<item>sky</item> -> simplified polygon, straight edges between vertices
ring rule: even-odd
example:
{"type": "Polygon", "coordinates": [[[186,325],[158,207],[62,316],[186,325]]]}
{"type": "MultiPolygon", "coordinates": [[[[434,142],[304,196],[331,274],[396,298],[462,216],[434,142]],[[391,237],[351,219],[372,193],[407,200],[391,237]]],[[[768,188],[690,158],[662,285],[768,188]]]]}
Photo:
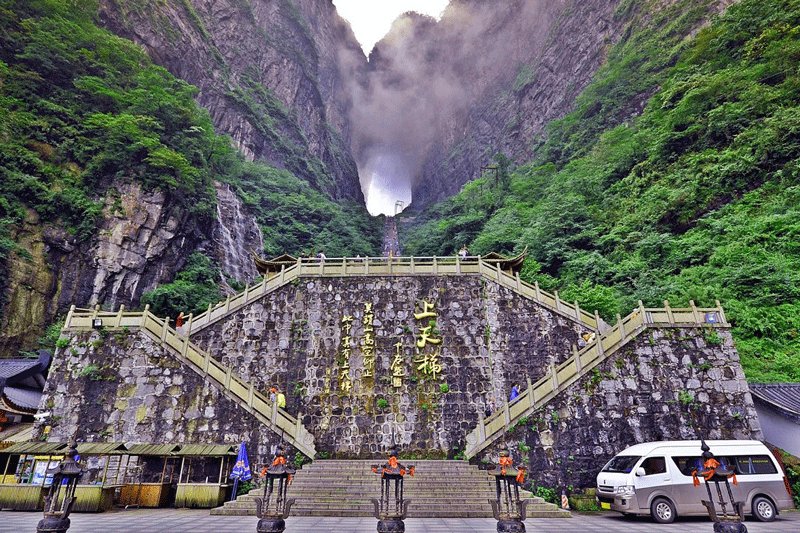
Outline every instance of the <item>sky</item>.
{"type": "Polygon", "coordinates": [[[332,0],[339,14],[349,22],[366,55],[370,52],[376,42],[380,40],[389,30],[393,21],[401,14],[409,11],[413,11],[432,16],[438,19],[450,0],[332,0]]]}

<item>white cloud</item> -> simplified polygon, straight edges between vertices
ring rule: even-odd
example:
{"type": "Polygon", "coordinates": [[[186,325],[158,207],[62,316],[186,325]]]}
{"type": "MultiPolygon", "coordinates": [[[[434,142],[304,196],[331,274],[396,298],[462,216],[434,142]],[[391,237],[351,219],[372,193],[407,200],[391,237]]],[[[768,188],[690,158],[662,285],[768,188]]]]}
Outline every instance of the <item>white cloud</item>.
{"type": "Polygon", "coordinates": [[[401,14],[410,11],[415,11],[419,13],[439,18],[450,0],[333,0],[339,14],[349,22],[364,51],[368,55],[375,43],[381,39],[389,30],[393,21],[401,14]]]}

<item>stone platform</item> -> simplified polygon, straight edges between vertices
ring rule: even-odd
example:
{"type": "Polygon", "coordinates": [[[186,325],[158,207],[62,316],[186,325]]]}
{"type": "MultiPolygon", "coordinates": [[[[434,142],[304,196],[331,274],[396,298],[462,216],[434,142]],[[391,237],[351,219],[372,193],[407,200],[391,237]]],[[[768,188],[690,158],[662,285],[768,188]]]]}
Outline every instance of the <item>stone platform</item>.
{"type": "MultiPolygon", "coordinates": [[[[492,513],[488,500],[494,498],[494,480],[488,473],[465,461],[439,460],[401,460],[403,464],[416,466],[415,477],[406,476],[404,485],[405,497],[411,500],[408,517],[421,518],[492,518],[492,513]]],[[[377,460],[318,460],[298,472],[289,490],[289,497],[297,500],[291,510],[291,516],[368,517],[373,516],[373,506],[370,502],[370,498],[378,498],[380,494],[379,476],[371,472],[370,465],[382,462],[377,460]]],[[[211,511],[211,515],[254,516],[256,511],[254,498],[263,494],[259,489],[211,511]]],[[[531,495],[524,493],[533,500],[528,506],[528,515],[532,518],[570,518],[570,513],[531,495]]]]}

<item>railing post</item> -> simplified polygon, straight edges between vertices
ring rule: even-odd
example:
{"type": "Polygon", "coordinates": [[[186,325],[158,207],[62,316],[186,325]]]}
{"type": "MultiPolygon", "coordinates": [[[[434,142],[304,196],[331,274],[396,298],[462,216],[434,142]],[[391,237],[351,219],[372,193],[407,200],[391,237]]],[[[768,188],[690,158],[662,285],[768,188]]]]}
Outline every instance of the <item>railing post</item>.
{"type": "Polygon", "coordinates": [[[181,351],[181,355],[185,358],[187,354],[189,347],[190,341],[188,336],[184,336],[183,339],[183,345],[181,351]]]}
{"type": "Polygon", "coordinates": [[[689,301],[695,323],[702,323],[698,310],[695,304],[694,300],[689,301]]]}
{"type": "Polygon", "coordinates": [[[244,290],[243,301],[245,304],[248,302],[248,295],[250,290],[249,283],[250,282],[247,282],[244,290]]]}
{"type": "Polygon", "coordinates": [[[193,313],[190,313],[185,327],[184,328],[185,336],[187,337],[191,334],[191,330],[193,321],[194,318],[193,313]]]}
{"type": "Polygon", "coordinates": [[[478,436],[477,442],[480,443],[486,440],[486,431],[484,418],[482,413],[478,409],[478,424],[476,428],[478,436]]]}
{"type": "Polygon", "coordinates": [[[146,304],[142,313],[143,316],[145,316],[149,313],[150,305],[151,304],[146,304]]]}
{"type": "Polygon", "coordinates": [[[620,314],[618,313],[616,314],[617,322],[617,326],[620,331],[620,342],[623,342],[626,336],[626,334],[623,322],[620,314]]]}
{"type": "Polygon", "coordinates": [[[663,303],[668,319],[669,324],[674,324],[674,316],[672,311],[668,300],[664,300],[663,303]]]}
{"type": "Polygon", "coordinates": [[[251,381],[248,391],[247,405],[248,405],[251,409],[253,405],[254,393],[254,385],[251,381]]]}
{"type": "Polygon", "coordinates": [[[529,388],[529,392],[530,408],[534,409],[536,405],[535,390],[534,386],[532,384],[529,388]]]}
{"type": "Polygon", "coordinates": [[[364,274],[368,276],[369,272],[370,257],[365,257],[364,262],[364,274]]]}
{"type": "Polygon", "coordinates": [[[342,259],[342,276],[346,276],[347,274],[347,259],[348,258],[344,257],[342,259]]]}
{"type": "Polygon", "coordinates": [[[559,294],[557,290],[555,292],[554,290],[555,303],[555,307],[557,311],[561,311],[561,308],[560,303],[561,305],[559,294]]]}
{"type": "Polygon", "coordinates": [[[411,256],[410,259],[410,268],[411,274],[415,274],[415,263],[414,256],[411,256]]]}
{"type": "Polygon", "coordinates": [[[599,336],[601,332],[602,334],[601,323],[602,325],[601,319],[597,310],[594,310],[595,323],[595,327],[596,335],[599,336]]]}
{"type": "Polygon", "coordinates": [[[534,282],[535,293],[537,301],[541,302],[542,300],[540,286],[539,288],[538,280],[534,282]]]}
{"type": "Polygon", "coordinates": [[[603,337],[599,335],[598,335],[596,339],[596,344],[598,355],[599,358],[603,358],[605,354],[604,351],[603,341],[603,337]]]}
{"type": "Polygon", "coordinates": [[[572,346],[572,350],[573,356],[575,358],[576,370],[579,374],[582,370],[582,361],[577,346],[573,342],[572,346]]]}
{"type": "Polygon", "coordinates": [[[515,278],[516,288],[517,292],[521,292],[521,281],[520,277],[519,272],[515,272],[515,278]]]}
{"type": "Polygon", "coordinates": [[[509,402],[505,400],[504,404],[503,411],[504,418],[506,428],[507,427],[511,425],[510,410],[509,402]]]}
{"type": "Polygon", "coordinates": [[[209,376],[208,375],[208,373],[211,363],[211,356],[209,351],[205,352],[204,371],[205,377],[209,376]]]}
{"type": "Polygon", "coordinates": [[[554,393],[558,390],[559,383],[558,381],[558,377],[555,365],[552,361],[549,366],[549,372],[551,373],[554,393]]]}
{"type": "Polygon", "coordinates": [[[225,385],[225,389],[230,389],[230,386],[232,374],[232,367],[228,366],[226,371],[225,382],[224,387],[225,385]]]}
{"type": "Polygon", "coordinates": [[[116,322],[115,327],[120,327],[122,319],[123,314],[125,309],[125,305],[121,304],[118,311],[116,318],[116,322]]]}
{"type": "Polygon", "coordinates": [[[638,300],[638,307],[642,317],[642,324],[645,324],[649,322],[647,315],[647,313],[643,304],[642,300],[638,300]]]}
{"type": "Polygon", "coordinates": [[[285,265],[281,265],[280,277],[280,281],[282,285],[285,281],[285,269],[286,271],[285,265]]]}
{"type": "Polygon", "coordinates": [[[98,304],[97,303],[94,307],[91,317],[92,320],[94,320],[97,316],[99,313],[100,309],[100,305],[98,304]]]}
{"type": "Polygon", "coordinates": [[[212,305],[213,304],[209,303],[207,308],[206,317],[206,322],[210,321],[211,317],[212,309],[212,305]]]}
{"type": "Polygon", "coordinates": [[[64,328],[66,329],[70,327],[74,312],[76,307],[75,305],[71,305],[67,315],[64,328]]]}
{"type": "Polygon", "coordinates": [[[720,319],[722,324],[727,324],[727,321],[725,316],[724,311],[719,300],[716,300],[715,302],[720,319]]]}
{"type": "Polygon", "coordinates": [[[324,272],[325,260],[324,260],[320,258],[319,261],[319,274],[320,276],[324,276],[324,272]]]}
{"type": "Polygon", "coordinates": [[[229,312],[230,309],[231,297],[229,294],[226,298],[225,307],[225,313],[229,312]]]}
{"type": "Polygon", "coordinates": [[[457,274],[461,274],[462,272],[461,265],[461,261],[460,256],[457,255],[456,258],[456,270],[457,274]]]}
{"type": "Polygon", "coordinates": [[[169,327],[170,317],[166,316],[163,320],[163,325],[161,335],[161,341],[164,342],[166,341],[167,332],[169,327]]]}
{"type": "Polygon", "coordinates": [[[437,257],[433,255],[432,272],[434,275],[438,273],[437,257]]]}
{"type": "Polygon", "coordinates": [[[581,320],[582,322],[582,317],[581,312],[578,301],[576,299],[574,302],[575,312],[576,319],[580,322],[581,320]]]}

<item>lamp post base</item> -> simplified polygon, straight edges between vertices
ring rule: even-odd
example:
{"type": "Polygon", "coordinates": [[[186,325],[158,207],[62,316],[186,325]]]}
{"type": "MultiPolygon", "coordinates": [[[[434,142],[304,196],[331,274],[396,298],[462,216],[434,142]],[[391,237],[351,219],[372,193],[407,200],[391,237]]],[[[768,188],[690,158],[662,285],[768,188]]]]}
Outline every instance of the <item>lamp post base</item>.
{"type": "Polygon", "coordinates": [[[736,522],[714,522],[714,533],[749,533],[744,523],[736,522]]]}
{"type": "Polygon", "coordinates": [[[513,519],[502,519],[498,520],[496,532],[500,533],[525,533],[526,529],[524,524],[521,520],[513,519]]]}
{"type": "Polygon", "coordinates": [[[399,518],[390,518],[386,519],[382,519],[378,521],[377,528],[377,533],[401,533],[405,532],[405,526],[403,520],[399,518]]]}
{"type": "Polygon", "coordinates": [[[37,533],[66,533],[70,526],[70,518],[63,518],[50,516],[42,519],[37,525],[37,533]]]}
{"type": "Polygon", "coordinates": [[[259,520],[257,527],[257,533],[284,533],[286,525],[284,519],[280,518],[271,517],[267,517],[259,520]]]}

